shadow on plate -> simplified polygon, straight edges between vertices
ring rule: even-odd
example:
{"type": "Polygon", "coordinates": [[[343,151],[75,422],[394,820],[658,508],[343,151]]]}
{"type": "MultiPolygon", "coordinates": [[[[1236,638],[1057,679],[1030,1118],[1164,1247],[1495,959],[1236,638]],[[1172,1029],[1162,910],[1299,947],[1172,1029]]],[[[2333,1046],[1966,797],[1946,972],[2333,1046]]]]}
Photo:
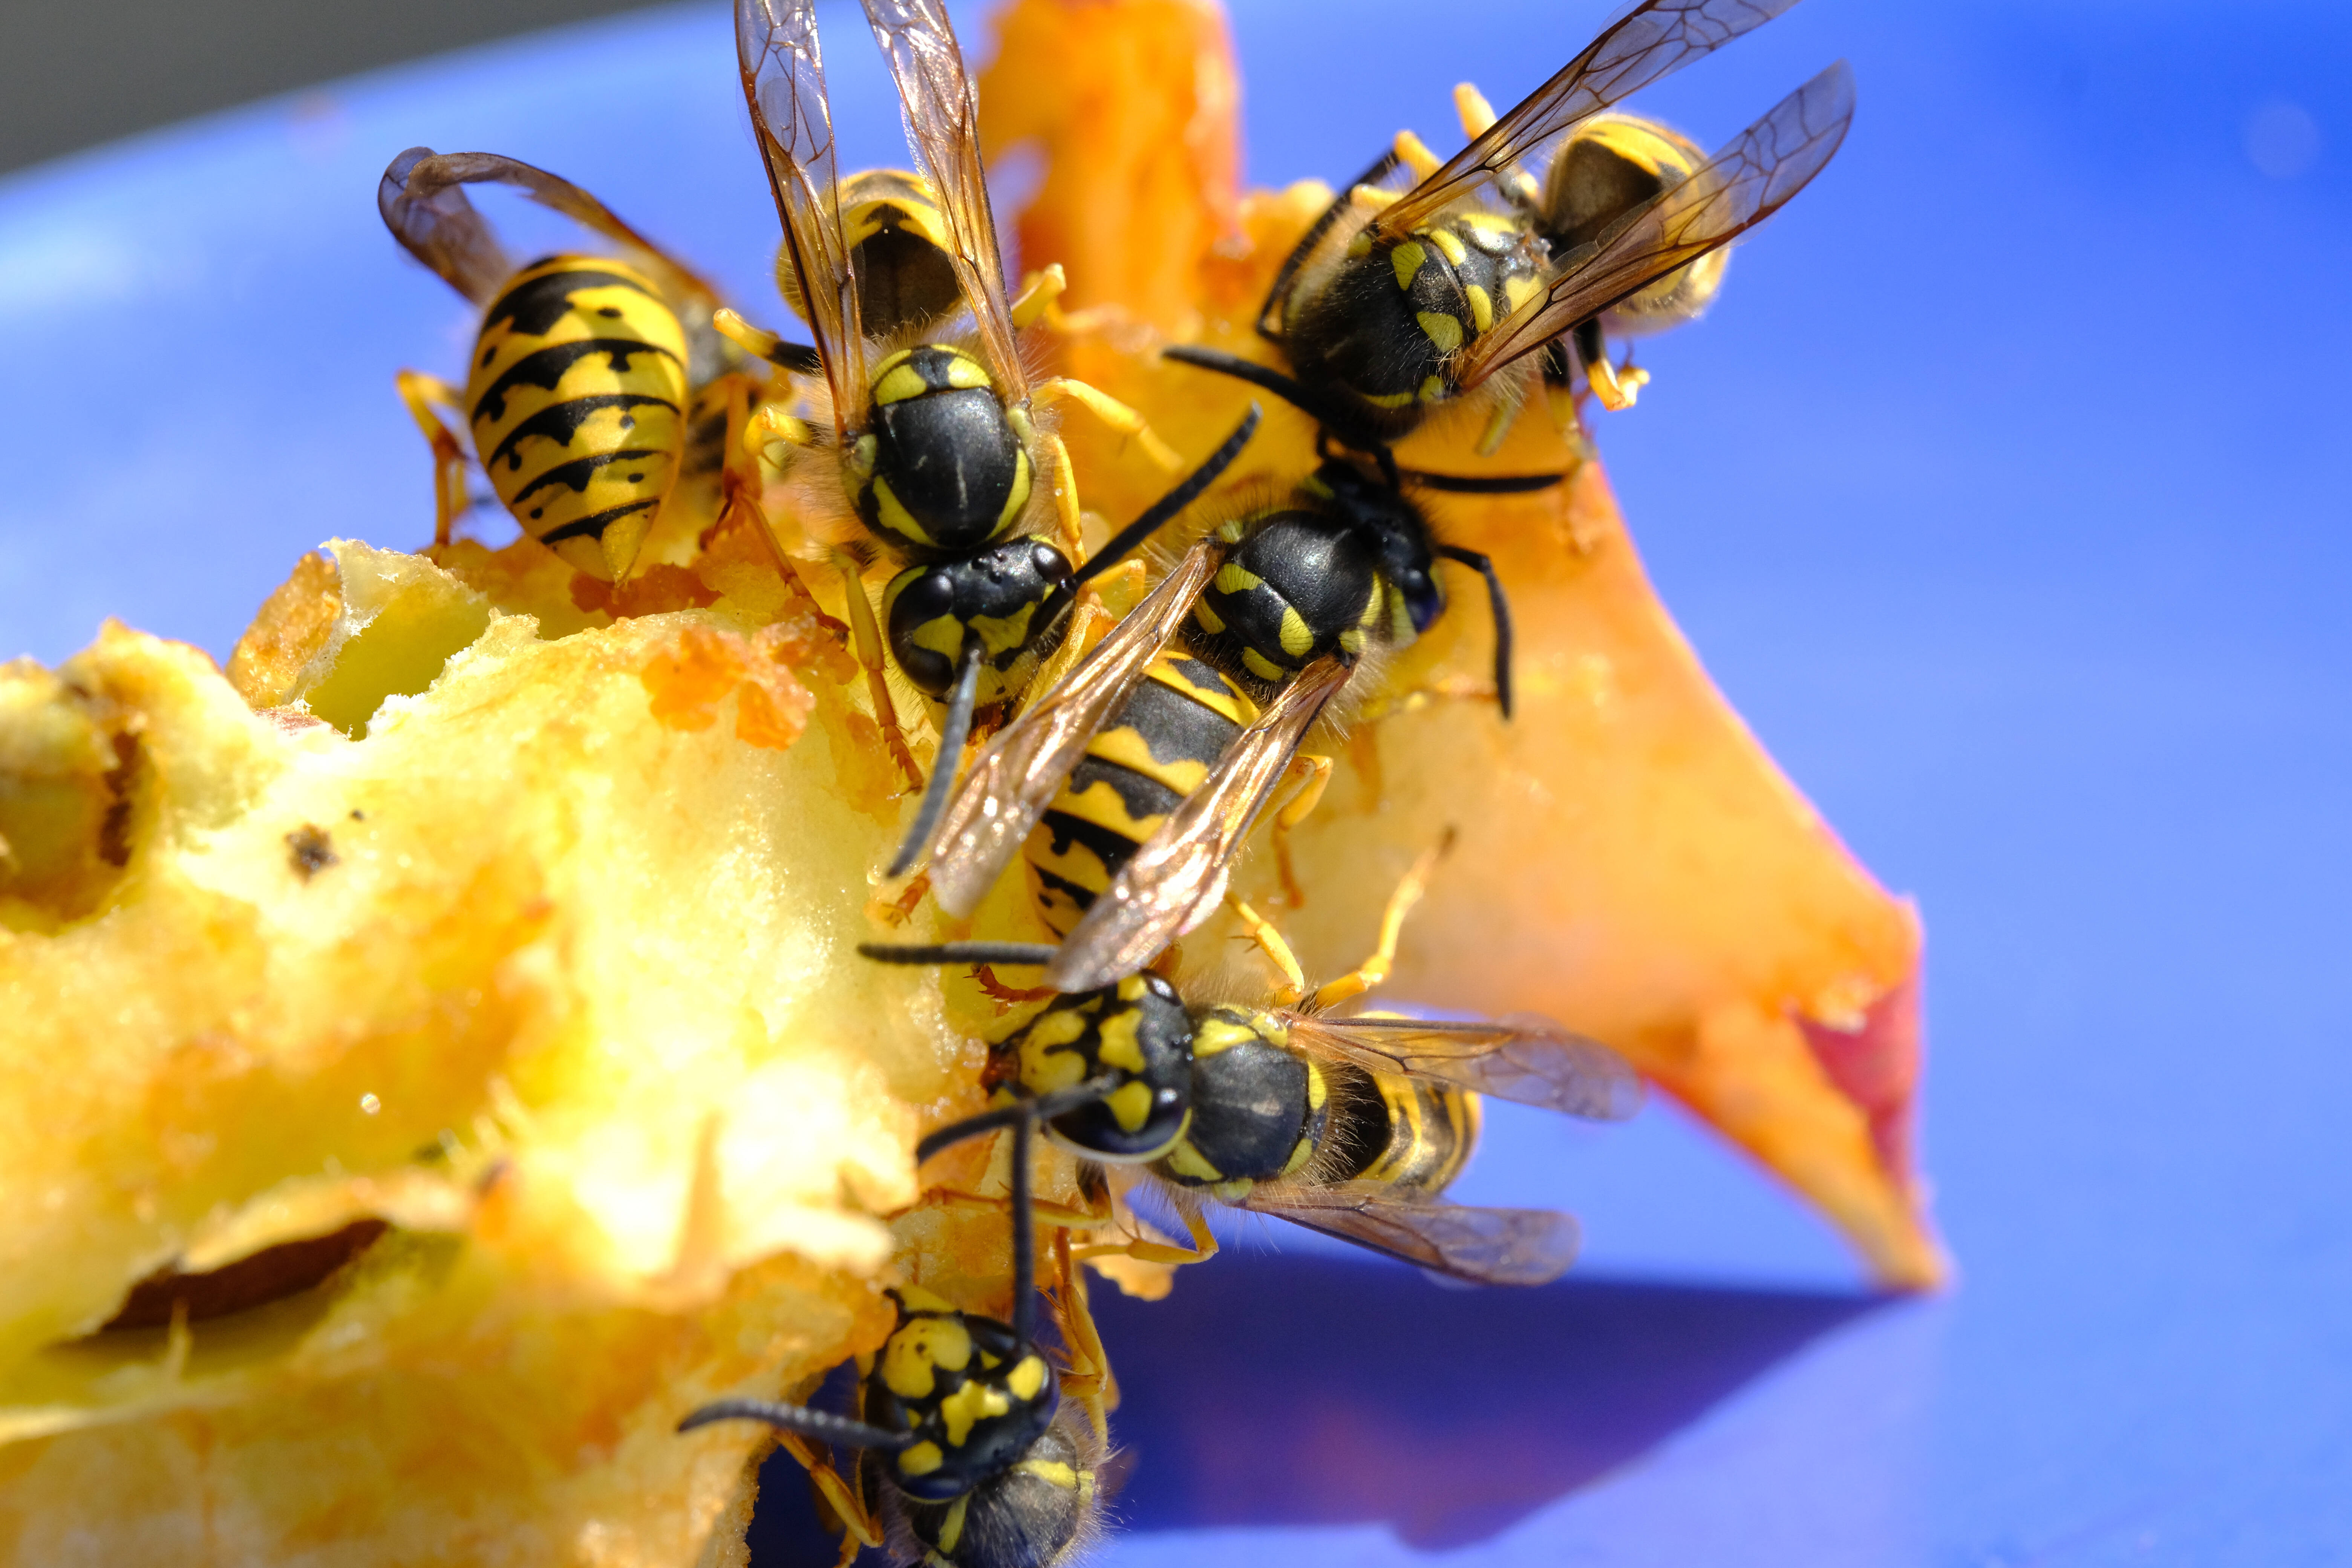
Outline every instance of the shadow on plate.
{"type": "MultiPolygon", "coordinates": [[[[1212,1267],[1182,1271],[1166,1302],[1136,1303],[1098,1283],[1096,1309],[1123,1387],[1113,1431],[1124,1480],[1110,1506],[1118,1529],[1129,1531],[1241,1526],[1387,1523],[1407,1543],[1433,1550],[1475,1543],[1641,1456],[1817,1338],[1895,1300],[1864,1294],[1720,1288],[1581,1279],[1531,1291],[1444,1289],[1410,1270],[1367,1260],[1227,1255],[1212,1267]]],[[[754,1568],[831,1564],[799,1468],[781,1455],[769,1462],[751,1538],[754,1568]]]]}

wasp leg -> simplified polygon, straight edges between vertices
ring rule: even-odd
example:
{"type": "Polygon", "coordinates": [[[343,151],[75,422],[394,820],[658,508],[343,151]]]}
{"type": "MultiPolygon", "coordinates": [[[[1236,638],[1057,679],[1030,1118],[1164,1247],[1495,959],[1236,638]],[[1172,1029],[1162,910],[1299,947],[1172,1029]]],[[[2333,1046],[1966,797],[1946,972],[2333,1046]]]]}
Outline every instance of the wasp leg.
{"type": "Polygon", "coordinates": [[[1305,775],[1297,791],[1275,816],[1273,837],[1286,908],[1302,908],[1307,897],[1295,871],[1289,835],[1313,811],[1324,795],[1335,767],[1332,759],[1324,755],[1302,752],[1294,755],[1286,771],[1305,775]]]}
{"type": "Polygon", "coordinates": [[[915,790],[922,789],[926,777],[909,750],[897,715],[887,678],[884,647],[859,564],[845,552],[835,552],[835,562],[840,573],[858,658],[865,668],[870,699],[887,746],[915,790]]]}
{"type": "Polygon", "coordinates": [[[1453,846],[1454,832],[1450,826],[1436,844],[1417,858],[1392,892],[1384,913],[1378,949],[1354,971],[1322,986],[1315,994],[1309,1007],[1318,1011],[1365,993],[1381,984],[1391,973],[1403,922],[1425,891],[1430,874],[1453,846]]]}
{"type": "Polygon", "coordinates": [[[1634,368],[1629,361],[1622,373],[1611,363],[1600,324],[1596,319],[1580,323],[1574,329],[1575,348],[1589,384],[1605,409],[1616,413],[1634,407],[1639,389],[1650,382],[1648,372],[1634,368]]]}
{"type": "MultiPolygon", "coordinates": [[[[1495,124],[1496,117],[1489,102],[1472,83],[1465,82],[1456,86],[1453,99],[1466,138],[1474,142],[1495,124]]],[[[1532,214],[1540,206],[1540,188],[1515,162],[1500,172],[1497,184],[1508,200],[1524,212],[1532,214]]]]}
{"type": "Polygon", "coordinates": [[[1274,1002],[1276,1006],[1289,1006],[1307,991],[1303,971],[1290,947],[1273,925],[1244,900],[1230,896],[1227,901],[1251,939],[1285,977],[1285,984],[1275,994],[1274,1002]]]}
{"type": "Polygon", "coordinates": [[[446,381],[422,373],[404,370],[396,374],[397,391],[431,447],[435,464],[436,546],[448,546],[455,520],[467,506],[464,479],[465,454],[433,405],[461,410],[463,394],[446,381]]]}
{"type": "Polygon", "coordinates": [[[1159,437],[1138,412],[1087,383],[1067,377],[1053,377],[1038,383],[1033,390],[1033,400],[1050,404],[1066,399],[1083,407],[1114,433],[1136,439],[1148,458],[1165,472],[1175,473],[1184,467],[1181,458],[1159,437]]]}
{"type": "Polygon", "coordinates": [[[862,1548],[881,1548],[884,1538],[880,1527],[856,1492],[828,1459],[820,1458],[809,1440],[793,1432],[779,1432],[779,1443],[807,1472],[820,1498],[845,1530],[836,1568],[847,1568],[862,1548]]]}
{"type": "MultiPolygon", "coordinates": [[[[1076,1208],[1033,1198],[1032,1208],[1036,1219],[1044,1224],[1072,1229],[1087,1230],[1098,1227],[1115,1217],[1111,1208],[1076,1208]]],[[[1000,1213],[1011,1213],[1010,1196],[982,1194],[952,1188],[939,1187],[925,1192],[923,1202],[943,1207],[973,1209],[1000,1213]]]]}
{"type": "Polygon", "coordinates": [[[759,455],[771,439],[792,440],[794,426],[804,441],[807,425],[767,405],[752,405],[757,384],[742,375],[727,375],[712,384],[724,397],[728,424],[720,477],[719,525],[723,527],[736,512],[749,518],[787,590],[820,624],[847,642],[848,628],[824,612],[777,536],[760,500],[759,455]]]}
{"type": "Polygon", "coordinates": [[[1415,132],[1408,129],[1400,131],[1394,139],[1393,145],[1397,159],[1410,170],[1416,184],[1425,181],[1436,174],[1442,165],[1442,162],[1415,132]]]}
{"type": "Polygon", "coordinates": [[[1054,1294],[1057,1320],[1065,1345],[1073,1364],[1062,1381],[1062,1386],[1079,1399],[1098,1439],[1108,1442],[1108,1411],[1116,1408],[1119,1399],[1117,1383],[1091,1310],[1083,1269],[1074,1259],[1067,1228],[1058,1228],[1054,1244],[1058,1286],[1054,1294]]]}
{"type": "Polygon", "coordinates": [[[1074,466],[1066,447],[1057,433],[1043,436],[1049,485],[1065,553],[1073,563],[1084,564],[1083,523],[1074,466]]]}
{"type": "Polygon", "coordinates": [[[1067,286],[1066,272],[1060,263],[1054,263],[1026,275],[1020,290],[1010,303],[1010,316],[1015,330],[1027,328],[1041,319],[1053,320],[1053,308],[1067,286]]]}
{"type": "Polygon", "coordinates": [[[1215,1256],[1221,1247],[1201,1214],[1190,1211],[1183,1216],[1192,1245],[1191,1248],[1139,1238],[1118,1244],[1098,1244],[1071,1248],[1074,1260],[1118,1255],[1131,1257],[1142,1261],[1181,1266],[1204,1261],[1215,1256]]]}

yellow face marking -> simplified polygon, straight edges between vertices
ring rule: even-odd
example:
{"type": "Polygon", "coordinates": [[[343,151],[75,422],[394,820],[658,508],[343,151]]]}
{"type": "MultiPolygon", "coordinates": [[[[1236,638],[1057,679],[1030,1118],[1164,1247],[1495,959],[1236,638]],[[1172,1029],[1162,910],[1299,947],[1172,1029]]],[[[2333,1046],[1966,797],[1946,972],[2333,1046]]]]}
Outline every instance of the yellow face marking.
{"type": "Polygon", "coordinates": [[[909,641],[916,647],[938,653],[952,662],[961,653],[963,631],[962,625],[951,616],[943,616],[924,623],[911,635],[909,641]]]}
{"type": "Polygon", "coordinates": [[[1295,607],[1286,606],[1278,633],[1280,645],[1284,652],[1294,658],[1303,658],[1314,646],[1314,633],[1295,607]]]}
{"type": "Polygon", "coordinates": [[[956,1392],[939,1402],[938,1408],[944,1422],[950,1446],[961,1447],[967,1439],[975,1425],[983,1420],[1008,1415],[1013,1405],[1004,1393],[988,1383],[976,1380],[967,1382],[956,1392]]]}
{"type": "Polygon", "coordinates": [[[1465,289],[1475,331],[1482,334],[1492,328],[1494,318],[1491,298],[1483,287],[1470,284],[1465,289]]]}
{"type": "Polygon", "coordinates": [[[1243,652],[1243,660],[1246,668],[1260,679],[1269,681],[1282,680],[1288,672],[1275,665],[1261,656],[1254,649],[1244,648],[1243,652]]]}
{"type": "Polygon", "coordinates": [[[910,1477],[918,1477],[936,1471],[943,1462],[943,1453],[936,1443],[926,1441],[913,1445],[898,1454],[897,1463],[899,1473],[910,1477]]]}
{"type": "Polygon", "coordinates": [[[930,1397],[936,1386],[935,1368],[961,1372],[970,1363],[973,1349],[968,1330],[959,1316],[915,1318],[902,1326],[885,1343],[881,1372],[886,1387],[901,1399],[917,1400],[930,1397]]]}
{"type": "Polygon", "coordinates": [[[1005,1385],[1013,1397],[1025,1402],[1035,1398],[1044,1385],[1046,1371],[1045,1361],[1034,1353],[1025,1357],[1006,1374],[1005,1385]]]}
{"type": "Polygon", "coordinates": [[[1151,1111],[1153,1097],[1150,1088],[1139,1079],[1130,1081],[1104,1099],[1103,1102],[1109,1110],[1119,1127],[1130,1134],[1139,1131],[1146,1122],[1151,1111]]]}
{"type": "Polygon", "coordinates": [[[868,482],[876,501],[877,517],[882,527],[888,531],[922,543],[931,543],[930,536],[896,497],[886,479],[877,476],[868,482]]]}
{"type": "Polygon", "coordinates": [[[1022,647],[1029,637],[1031,625],[1040,605],[1034,602],[1005,616],[974,616],[969,624],[971,630],[987,650],[992,654],[1000,654],[1022,647]]]}
{"type": "Polygon", "coordinates": [[[1390,255],[1399,290],[1409,291],[1415,277],[1427,259],[1427,251],[1417,241],[1408,240],[1399,244],[1390,255]]]}
{"type": "Polygon", "coordinates": [[[878,407],[918,397],[932,390],[923,376],[900,355],[891,368],[877,376],[874,384],[872,400],[878,407]]]}
{"type": "Polygon", "coordinates": [[[1139,1008],[1124,1007],[1102,1022],[1096,1058],[1105,1064],[1133,1072],[1141,1072],[1146,1065],[1137,1037],[1143,1016],[1139,1008]]]}
{"type": "Polygon", "coordinates": [[[1423,235],[1443,254],[1447,261],[1456,267],[1463,265],[1468,257],[1466,247],[1458,237],[1446,229],[1441,227],[1422,231],[1423,235]]]}

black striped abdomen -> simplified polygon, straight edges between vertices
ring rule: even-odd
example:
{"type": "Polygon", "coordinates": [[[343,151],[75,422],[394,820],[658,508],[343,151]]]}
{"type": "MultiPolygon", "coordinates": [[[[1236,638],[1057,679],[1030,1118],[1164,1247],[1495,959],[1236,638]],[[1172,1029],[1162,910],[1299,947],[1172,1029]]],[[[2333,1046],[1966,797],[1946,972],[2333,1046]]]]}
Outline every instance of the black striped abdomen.
{"type": "Polygon", "coordinates": [[[477,342],[465,397],[477,452],[497,492],[522,527],[583,573],[608,581],[625,575],[678,473],[685,442],[686,343],[677,318],[645,274],[614,260],[564,255],[536,263],[517,275],[488,312],[477,342]]]}
{"type": "Polygon", "coordinates": [[[1360,1145],[1370,1157],[1358,1171],[1332,1173],[1327,1179],[1342,1180],[1352,1177],[1386,1184],[1399,1198],[1428,1198],[1442,1193],[1461,1172],[1475,1148],[1482,1117],[1476,1093],[1430,1080],[1387,1074],[1368,1074],[1378,1094],[1378,1110],[1368,1104],[1360,1109],[1366,1122],[1385,1122],[1385,1136],[1365,1137],[1360,1145]]]}
{"type": "Polygon", "coordinates": [[[1099,733],[1024,847],[1041,914],[1048,927],[1064,936],[1181,800],[1201,785],[1218,759],[1255,717],[1258,710],[1234,683],[1210,666],[1177,650],[1160,653],[1119,712],[1099,733]]]}

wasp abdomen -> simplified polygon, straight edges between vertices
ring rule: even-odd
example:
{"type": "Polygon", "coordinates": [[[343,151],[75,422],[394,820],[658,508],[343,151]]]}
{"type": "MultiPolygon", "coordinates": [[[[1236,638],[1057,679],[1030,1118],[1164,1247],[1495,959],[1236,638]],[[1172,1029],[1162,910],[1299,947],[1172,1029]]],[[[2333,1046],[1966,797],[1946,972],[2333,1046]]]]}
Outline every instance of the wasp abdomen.
{"type": "Polygon", "coordinates": [[[591,576],[610,581],[625,574],[675,480],[683,453],[686,342],[677,316],[646,276],[620,262],[558,256],[522,270],[490,307],[478,337],[466,397],[476,448],[498,494],[525,531],[591,576]]]}
{"type": "Polygon", "coordinates": [[[1086,753],[1032,834],[1024,850],[1036,885],[1040,910],[1048,926],[1065,937],[1114,878],[1181,802],[1206,780],[1209,771],[1258,712],[1251,699],[1217,669],[1178,650],[1160,653],[1116,717],[1089,742],[1086,753]]]}

